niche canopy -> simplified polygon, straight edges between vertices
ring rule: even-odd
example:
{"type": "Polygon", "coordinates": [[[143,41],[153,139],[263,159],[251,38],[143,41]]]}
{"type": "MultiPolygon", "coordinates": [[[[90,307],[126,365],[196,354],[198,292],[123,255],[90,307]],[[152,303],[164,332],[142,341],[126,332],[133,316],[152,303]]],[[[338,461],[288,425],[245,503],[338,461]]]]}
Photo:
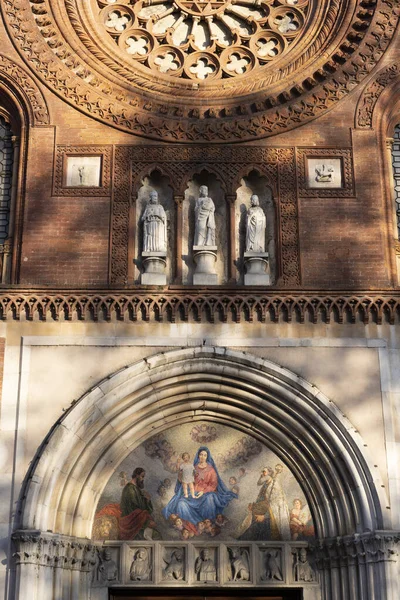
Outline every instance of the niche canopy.
{"type": "Polygon", "coordinates": [[[97,0],[98,8],[96,17],[100,25],[118,46],[125,58],[138,68],[149,69],[160,77],[169,77],[193,80],[206,85],[214,79],[240,78],[260,68],[265,73],[271,68],[275,68],[280,61],[302,38],[311,22],[310,17],[315,0],[143,0],[133,3],[129,0],[114,1],[110,0],[97,0]]]}
{"type": "Polygon", "coordinates": [[[389,45],[397,26],[399,15],[397,4],[388,0],[253,0],[70,0],[7,0],[3,12],[10,36],[27,64],[48,86],[66,101],[91,117],[123,130],[151,139],[206,144],[260,139],[291,129],[325,113],[348,94],[368,76],[389,45]]]}

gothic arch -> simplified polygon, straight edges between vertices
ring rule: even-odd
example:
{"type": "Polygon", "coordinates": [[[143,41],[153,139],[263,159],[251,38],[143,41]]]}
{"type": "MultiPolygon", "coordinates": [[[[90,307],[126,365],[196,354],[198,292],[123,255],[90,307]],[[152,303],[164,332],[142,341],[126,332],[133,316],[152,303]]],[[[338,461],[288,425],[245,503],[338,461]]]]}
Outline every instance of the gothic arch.
{"type": "Polygon", "coordinates": [[[22,126],[50,125],[50,119],[47,104],[39,88],[31,76],[20,66],[6,56],[0,53],[0,93],[3,92],[11,98],[19,114],[19,118],[22,126]]]}
{"type": "Polygon", "coordinates": [[[18,528],[46,531],[82,538],[89,538],[97,502],[108,480],[121,461],[139,444],[149,436],[173,425],[198,419],[225,423],[251,434],[265,443],[285,461],[302,485],[312,505],[318,537],[325,538],[380,529],[387,525],[388,515],[383,507],[387,505],[380,482],[372,472],[360,436],[336,406],[315,387],[288,370],[255,356],[221,348],[201,347],[160,353],[122,369],[93,388],[69,409],[54,426],[40,447],[25,481],[21,495],[18,528]]]}

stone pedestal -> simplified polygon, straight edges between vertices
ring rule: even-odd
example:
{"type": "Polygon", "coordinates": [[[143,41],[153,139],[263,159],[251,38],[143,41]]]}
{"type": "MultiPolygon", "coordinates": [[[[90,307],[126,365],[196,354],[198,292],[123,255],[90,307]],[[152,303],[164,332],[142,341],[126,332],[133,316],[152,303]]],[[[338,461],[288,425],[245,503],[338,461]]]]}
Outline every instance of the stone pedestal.
{"type": "Polygon", "coordinates": [[[145,285],[166,285],[166,275],[165,271],[166,267],[166,260],[167,252],[142,252],[142,260],[144,271],[141,276],[141,283],[145,285]]]}
{"type": "Polygon", "coordinates": [[[268,252],[244,252],[244,262],[246,270],[246,273],[244,277],[244,283],[246,286],[259,285],[270,285],[270,278],[268,256],[268,252]]]}
{"type": "Polygon", "coordinates": [[[196,266],[193,278],[193,285],[218,285],[217,274],[215,271],[215,265],[217,258],[217,246],[193,246],[193,255],[196,266]]]}

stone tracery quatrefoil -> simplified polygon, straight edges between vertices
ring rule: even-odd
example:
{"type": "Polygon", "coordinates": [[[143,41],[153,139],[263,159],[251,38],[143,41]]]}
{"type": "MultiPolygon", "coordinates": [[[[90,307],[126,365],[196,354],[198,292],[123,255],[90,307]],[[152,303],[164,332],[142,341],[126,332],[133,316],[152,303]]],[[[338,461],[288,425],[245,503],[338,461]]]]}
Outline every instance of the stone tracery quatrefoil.
{"type": "Polygon", "coordinates": [[[124,54],[131,60],[138,61],[146,67],[155,69],[162,75],[192,79],[202,82],[211,79],[239,77],[248,74],[251,70],[268,65],[296,44],[302,35],[314,0],[137,0],[97,0],[99,21],[124,54]]]}

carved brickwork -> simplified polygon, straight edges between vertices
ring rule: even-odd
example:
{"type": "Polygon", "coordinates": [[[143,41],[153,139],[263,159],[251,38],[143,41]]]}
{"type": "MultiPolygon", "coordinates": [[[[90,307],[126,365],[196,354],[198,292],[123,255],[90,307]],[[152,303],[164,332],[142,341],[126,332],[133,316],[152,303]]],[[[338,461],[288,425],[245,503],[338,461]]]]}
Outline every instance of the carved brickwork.
{"type": "Polygon", "coordinates": [[[44,97],[33,79],[21,66],[17,64],[5,55],[0,54],[0,72],[1,78],[11,81],[26,100],[27,107],[30,113],[31,121],[31,126],[48,125],[50,120],[48,109],[44,97]]]}
{"type": "Polygon", "coordinates": [[[296,175],[295,152],[293,148],[266,149],[255,147],[178,147],[174,146],[158,147],[153,146],[131,147],[121,146],[116,148],[112,218],[111,281],[112,285],[124,285],[128,279],[129,207],[141,183],[142,178],[156,167],[169,178],[176,195],[183,195],[187,184],[193,174],[205,170],[216,175],[227,195],[234,195],[242,177],[255,170],[266,177],[270,183],[276,200],[281,230],[280,254],[281,268],[280,284],[286,287],[300,285],[300,266],[297,199],[296,192],[296,175]]]}
{"type": "Polygon", "coordinates": [[[399,70],[397,65],[393,65],[379,71],[370,84],[368,84],[359,101],[357,109],[356,125],[360,128],[372,128],[373,113],[378,100],[385,89],[388,85],[399,77],[399,70]]]}
{"type": "Polygon", "coordinates": [[[110,195],[111,184],[112,146],[57,146],[56,151],[55,172],[53,190],[53,195],[58,196],[97,196],[97,197],[110,195]],[[96,187],[69,187],[65,186],[66,162],[67,157],[79,157],[81,156],[101,156],[101,185],[96,187]]]}
{"type": "Polygon", "coordinates": [[[335,149],[303,148],[297,150],[297,164],[299,177],[298,182],[299,196],[304,197],[349,197],[354,196],[354,176],[352,154],[351,149],[335,149]],[[311,189],[307,183],[307,162],[309,158],[318,158],[322,162],[326,159],[336,158],[340,160],[341,183],[340,187],[330,188],[311,189]]]}
{"type": "Polygon", "coordinates": [[[295,46],[296,52],[283,53],[282,68],[267,68],[265,77],[231,77],[223,87],[217,83],[203,84],[193,93],[192,82],[166,87],[161,78],[149,76],[123,56],[120,50],[104,43],[94,27],[87,23],[81,0],[45,0],[41,2],[26,0],[4,0],[2,7],[8,31],[24,59],[43,81],[68,102],[87,114],[112,126],[146,137],[168,141],[219,143],[229,141],[252,140],[273,135],[298,126],[326,112],[349,93],[368,76],[388,47],[397,26],[400,7],[392,0],[379,0],[367,3],[363,0],[329,0],[317,4],[313,32],[295,46]],[[77,40],[81,53],[70,46],[69,39],[77,40]],[[153,92],[154,100],[148,101],[149,91],[153,92]],[[314,73],[304,80],[304,72],[314,73]],[[82,59],[89,52],[90,60],[82,59]],[[231,103],[226,106],[226,96],[231,103]]]}
{"type": "Polygon", "coordinates": [[[315,323],[322,322],[353,323],[360,322],[366,324],[373,322],[379,324],[386,322],[392,324],[400,322],[400,294],[380,292],[347,295],[335,293],[327,295],[291,291],[286,294],[254,292],[243,289],[222,288],[217,292],[208,292],[192,290],[190,294],[168,290],[158,294],[144,291],[126,294],[126,290],[114,291],[100,290],[95,294],[87,290],[73,291],[67,294],[50,291],[21,291],[0,295],[0,320],[99,321],[168,321],[173,323],[181,321],[212,322],[218,321],[239,323],[242,321],[315,323]]]}

